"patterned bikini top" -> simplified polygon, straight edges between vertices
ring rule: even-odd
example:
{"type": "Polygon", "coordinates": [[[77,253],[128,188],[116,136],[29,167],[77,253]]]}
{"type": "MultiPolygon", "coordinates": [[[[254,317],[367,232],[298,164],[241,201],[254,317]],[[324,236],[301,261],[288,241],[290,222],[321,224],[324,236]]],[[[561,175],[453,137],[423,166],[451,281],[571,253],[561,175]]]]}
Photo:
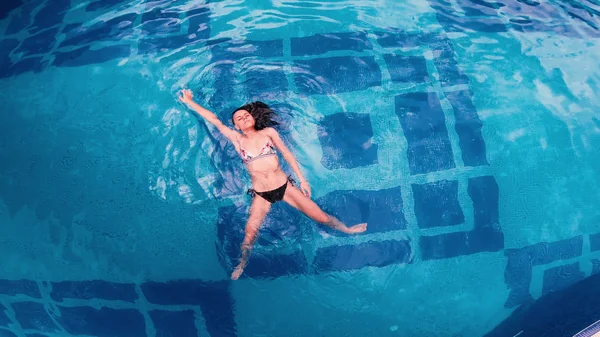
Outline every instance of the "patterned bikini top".
{"type": "Polygon", "coordinates": [[[263,147],[258,155],[254,156],[250,155],[245,149],[240,146],[240,152],[242,159],[243,163],[246,164],[260,158],[276,155],[276,150],[271,140],[268,140],[263,147]]]}

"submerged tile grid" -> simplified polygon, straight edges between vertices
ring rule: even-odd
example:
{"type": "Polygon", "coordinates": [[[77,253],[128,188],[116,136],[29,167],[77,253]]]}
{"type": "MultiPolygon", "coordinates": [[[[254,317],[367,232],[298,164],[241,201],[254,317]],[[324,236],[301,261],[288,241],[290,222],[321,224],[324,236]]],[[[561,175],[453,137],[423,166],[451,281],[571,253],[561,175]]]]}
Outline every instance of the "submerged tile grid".
{"type": "MultiPolygon", "coordinates": [[[[389,71],[393,83],[429,82],[436,76],[452,108],[456,122],[457,144],[452,144],[448,134],[446,115],[436,91],[407,93],[395,96],[395,111],[391,111],[399,120],[408,143],[407,155],[411,175],[427,174],[467,166],[487,166],[485,143],[481,133],[482,126],[468,90],[460,88],[468,83],[468,78],[461,72],[455,59],[451,43],[443,33],[424,34],[388,31],[376,32],[374,40],[366,34],[335,33],[291,39],[290,55],[282,55],[284,42],[280,40],[219,45],[212,54],[216,61],[231,59],[228,51],[252,50],[263,57],[268,65],[269,56],[287,59],[295,71],[292,77],[293,86],[278,80],[269,84],[269,89],[285,92],[293,89],[299,95],[319,95],[361,91],[382,85],[382,71],[389,71]],[[402,54],[400,48],[417,46],[424,43],[437,55],[433,61],[437,74],[430,74],[424,57],[402,54]],[[376,62],[373,47],[376,43],[384,47],[385,70],[376,62]],[[455,163],[453,151],[460,148],[463,163],[455,163]],[[348,56],[340,55],[346,49],[348,56]]],[[[446,258],[486,251],[500,251],[505,245],[498,218],[498,187],[492,175],[468,178],[465,182],[469,201],[459,201],[457,180],[436,182],[429,185],[413,184],[416,220],[421,228],[456,226],[466,221],[461,204],[473,204],[473,229],[466,232],[452,232],[434,236],[420,235],[420,252],[413,252],[409,241],[371,241],[357,245],[319,247],[311,264],[300,251],[280,255],[272,251],[251,256],[249,268],[254,265],[260,272],[248,271],[244,277],[272,278],[297,273],[317,273],[412,262],[409,257],[419,253],[423,260],[446,258]],[[436,209],[424,209],[433,200],[439,203],[436,209]]],[[[341,168],[349,169],[378,164],[377,145],[372,143],[371,116],[358,111],[328,114],[317,125],[317,133],[323,152],[322,164],[331,170],[341,168]]],[[[401,190],[400,186],[391,189],[370,191],[334,191],[315,201],[327,212],[338,216],[345,223],[369,222],[369,233],[405,230],[406,226],[401,190]]],[[[239,246],[243,238],[247,207],[221,207],[218,225],[219,247],[224,268],[231,269],[239,257],[239,246]]],[[[299,235],[297,211],[277,203],[259,232],[259,245],[272,246],[282,237],[295,238],[299,235]]],[[[214,95],[228,95],[224,87],[214,95]]],[[[326,229],[330,235],[338,236],[342,234],[326,229]]]]}
{"type": "MultiPolygon", "coordinates": [[[[4,305],[0,305],[0,335],[10,333],[2,328],[14,329],[18,326],[29,335],[59,334],[63,332],[73,335],[83,335],[103,337],[144,337],[148,335],[147,326],[153,326],[157,336],[195,336],[204,335],[204,331],[198,331],[196,321],[201,318],[206,324],[206,329],[211,336],[236,336],[235,317],[233,310],[234,303],[229,290],[229,282],[207,282],[199,280],[174,280],[167,282],[146,282],[139,285],[148,307],[150,323],[146,322],[136,303],[130,300],[138,300],[138,295],[132,291],[137,285],[130,283],[117,283],[97,280],[73,281],[53,282],[48,294],[53,303],[44,303],[44,299],[36,297],[26,296],[7,288],[0,288],[0,297],[14,312],[14,321],[9,318],[4,305]],[[90,307],[90,300],[100,301],[90,307]],[[203,317],[196,317],[199,312],[203,317]]],[[[0,280],[0,283],[9,284],[18,289],[29,289],[29,294],[39,294],[45,290],[37,288],[37,283],[29,280],[0,280]]]]}

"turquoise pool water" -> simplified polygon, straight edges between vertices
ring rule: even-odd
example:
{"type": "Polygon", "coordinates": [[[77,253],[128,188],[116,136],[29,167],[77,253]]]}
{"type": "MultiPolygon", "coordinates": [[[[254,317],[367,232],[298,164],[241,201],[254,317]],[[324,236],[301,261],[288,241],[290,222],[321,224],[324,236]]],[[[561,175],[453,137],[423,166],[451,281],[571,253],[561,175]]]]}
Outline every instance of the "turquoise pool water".
{"type": "Polygon", "coordinates": [[[597,171],[600,160],[600,4],[596,1],[467,0],[351,1],[33,1],[12,1],[0,5],[0,95],[3,106],[0,115],[0,336],[9,336],[485,336],[571,336],[600,318],[599,307],[582,303],[593,296],[600,269],[600,179],[597,171]],[[232,264],[236,262],[249,200],[249,178],[232,146],[177,101],[176,93],[183,87],[192,89],[197,100],[229,123],[231,109],[257,98],[276,108],[282,136],[296,157],[318,204],[347,223],[369,222],[368,232],[352,237],[329,232],[284,204],[276,204],[265,222],[246,272],[239,281],[229,281],[232,264]],[[563,293],[588,311],[583,315],[557,299],[563,293]]]}

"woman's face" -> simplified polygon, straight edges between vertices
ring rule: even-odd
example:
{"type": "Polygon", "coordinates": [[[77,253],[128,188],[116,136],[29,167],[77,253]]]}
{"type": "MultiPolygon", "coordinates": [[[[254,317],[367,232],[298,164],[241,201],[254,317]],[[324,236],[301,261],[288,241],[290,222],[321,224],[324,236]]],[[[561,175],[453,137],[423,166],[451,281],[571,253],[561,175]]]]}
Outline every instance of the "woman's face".
{"type": "Polygon", "coordinates": [[[237,111],[236,111],[233,117],[234,124],[238,129],[242,130],[250,128],[253,128],[255,123],[254,119],[250,113],[248,111],[244,110],[239,110],[237,111]]]}

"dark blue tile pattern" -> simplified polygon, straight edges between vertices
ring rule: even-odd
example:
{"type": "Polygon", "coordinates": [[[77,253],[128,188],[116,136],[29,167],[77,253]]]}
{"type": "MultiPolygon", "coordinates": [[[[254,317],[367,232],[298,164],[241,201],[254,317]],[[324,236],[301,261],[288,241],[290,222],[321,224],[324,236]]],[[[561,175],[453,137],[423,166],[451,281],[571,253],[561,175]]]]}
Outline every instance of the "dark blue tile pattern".
{"type": "Polygon", "coordinates": [[[154,324],[156,332],[156,337],[197,337],[198,333],[195,322],[194,312],[191,310],[177,311],[154,310],[149,312],[149,314],[154,324]]]}
{"type": "Polygon", "coordinates": [[[600,273],[600,259],[593,259],[591,260],[592,266],[592,275],[600,273]]]}
{"type": "Polygon", "coordinates": [[[326,116],[317,124],[317,133],[321,146],[323,155],[321,159],[321,164],[326,168],[330,170],[342,168],[350,169],[358,167],[372,165],[378,163],[377,144],[373,144],[373,131],[369,114],[348,113],[338,113],[326,116]]]}
{"type": "Polygon", "coordinates": [[[41,298],[40,290],[36,282],[31,280],[6,280],[0,279],[0,294],[3,294],[13,296],[19,294],[23,294],[35,298],[41,298]]]}
{"type": "Polygon", "coordinates": [[[585,277],[584,273],[580,270],[579,263],[577,262],[571,264],[559,266],[545,270],[543,280],[543,285],[542,294],[546,294],[552,291],[555,291],[563,289],[581,280],[585,277]]]}
{"type": "Polygon", "coordinates": [[[8,330],[2,329],[0,329],[0,337],[17,337],[17,335],[12,332],[8,330]]]}
{"type": "Polygon", "coordinates": [[[67,52],[62,52],[56,53],[56,57],[53,63],[54,66],[65,67],[73,67],[91,64],[102,63],[118,58],[128,57],[130,54],[130,45],[116,45],[114,46],[110,46],[95,50],[91,50],[90,47],[82,47],[82,48],[67,52]]]}
{"type": "Polygon", "coordinates": [[[61,301],[65,298],[86,299],[91,299],[96,298],[110,300],[118,300],[130,302],[134,302],[138,297],[133,284],[125,283],[117,283],[98,280],[90,280],[88,281],[73,281],[51,282],[52,290],[50,294],[51,298],[56,301],[61,301]]]}
{"type": "Polygon", "coordinates": [[[198,37],[205,39],[208,39],[210,36],[210,28],[209,24],[210,20],[210,11],[208,7],[200,7],[189,11],[186,14],[186,18],[188,21],[188,34],[194,34],[198,37]]]}
{"type": "Polygon", "coordinates": [[[388,54],[384,54],[383,56],[391,76],[391,80],[395,83],[421,83],[429,81],[429,76],[425,58],[421,56],[407,56],[388,54]]]}
{"type": "Polygon", "coordinates": [[[254,250],[252,258],[245,269],[242,277],[258,278],[265,279],[298,274],[308,274],[308,264],[305,256],[302,251],[298,251],[288,254],[272,254],[264,255],[254,250]]]}
{"type": "Polygon", "coordinates": [[[487,161],[485,143],[481,132],[482,124],[475,107],[471,99],[471,93],[467,90],[462,90],[458,91],[446,92],[444,94],[451,104],[454,112],[455,120],[455,127],[459,140],[459,145],[461,149],[462,159],[465,166],[474,166],[489,165],[487,161]]]}
{"type": "Polygon", "coordinates": [[[254,101],[258,100],[263,101],[275,101],[280,100],[285,97],[285,95],[288,90],[288,85],[287,78],[283,70],[283,64],[277,64],[273,63],[268,65],[268,69],[251,69],[246,72],[246,87],[248,91],[250,101],[254,101]]]}
{"type": "Polygon", "coordinates": [[[23,5],[24,1],[22,0],[10,0],[8,1],[4,1],[0,2],[0,20],[4,20],[10,13],[12,11],[18,8],[23,5]]]}
{"type": "Polygon", "coordinates": [[[152,9],[143,13],[141,20],[142,24],[142,30],[149,35],[166,35],[181,32],[181,26],[178,12],[158,7],[152,9]]]}
{"type": "Polygon", "coordinates": [[[18,302],[11,304],[15,312],[16,319],[23,329],[31,329],[46,332],[54,332],[58,331],[56,324],[54,322],[44,307],[43,304],[35,302],[18,302]]]}
{"type": "Polygon", "coordinates": [[[500,250],[504,248],[504,236],[499,225],[498,212],[499,192],[497,184],[494,177],[490,176],[482,176],[468,179],[468,193],[473,203],[474,211],[474,229],[468,232],[459,232],[449,233],[433,236],[421,236],[420,241],[421,254],[423,260],[447,258],[463,255],[473,254],[486,251],[491,252],[500,250]]]}
{"type": "Polygon", "coordinates": [[[133,23],[137,15],[132,13],[130,14],[126,14],[104,21],[97,22],[91,25],[83,24],[74,24],[68,25],[62,30],[66,37],[60,44],[61,47],[70,46],[74,47],[98,41],[118,41],[133,33],[133,23]]]}
{"type": "Polygon", "coordinates": [[[437,93],[433,92],[416,92],[398,95],[395,100],[396,112],[400,120],[401,125],[408,143],[408,148],[406,153],[411,174],[420,174],[454,168],[455,166],[453,155],[446,127],[444,114],[437,93]]]}
{"type": "Polygon", "coordinates": [[[34,34],[42,30],[59,25],[62,21],[68,10],[71,4],[71,0],[55,0],[44,2],[42,9],[37,13],[34,19],[30,33],[34,34]]]}
{"type": "Polygon", "coordinates": [[[233,41],[225,42],[216,44],[211,47],[213,61],[224,61],[222,60],[237,61],[246,58],[254,58],[279,57],[283,56],[283,40],[279,39],[277,40],[273,40],[257,41],[253,40],[233,41]]]}
{"type": "Polygon", "coordinates": [[[0,305],[0,326],[7,327],[8,327],[8,324],[12,322],[11,321],[9,317],[7,316],[5,310],[7,309],[1,303],[0,305]]]}
{"type": "MultiPolygon", "coordinates": [[[[10,20],[10,22],[6,28],[5,35],[10,35],[15,34],[22,31],[31,24],[32,20],[30,15],[32,11],[36,9],[40,2],[34,1],[25,2],[15,14],[14,12],[10,20]]],[[[5,4],[8,2],[3,2],[1,3],[5,4]]]]}
{"type": "Polygon", "coordinates": [[[458,181],[441,180],[432,183],[422,184],[413,184],[412,187],[414,199],[415,216],[416,216],[419,228],[426,228],[457,225],[463,223],[465,219],[458,200],[458,181]]]}
{"type": "Polygon", "coordinates": [[[90,307],[65,307],[59,306],[60,316],[56,318],[60,325],[69,333],[73,335],[84,335],[102,337],[146,337],[146,327],[144,318],[138,310],[134,309],[115,309],[104,307],[97,309],[90,307]]]}
{"type": "Polygon", "coordinates": [[[521,304],[531,302],[533,299],[529,291],[533,266],[548,264],[555,261],[574,258],[582,255],[583,246],[583,236],[578,236],[573,238],[550,243],[539,243],[534,245],[516,249],[506,249],[505,254],[508,258],[508,263],[505,272],[505,281],[507,285],[511,290],[507,300],[505,306],[509,308],[517,306],[521,304]]]}
{"type": "MultiPolygon", "coordinates": [[[[400,187],[372,191],[368,190],[358,190],[336,191],[331,192],[324,196],[317,199],[316,203],[326,212],[333,215],[341,221],[349,226],[354,224],[368,222],[368,233],[375,233],[406,229],[406,220],[404,214],[400,187]]],[[[323,225],[317,225],[321,229],[332,235],[341,236],[346,236],[347,234],[341,233],[323,225]]]]}
{"type": "Polygon", "coordinates": [[[292,56],[319,55],[332,51],[344,50],[357,51],[371,50],[373,47],[365,32],[345,32],[341,33],[318,34],[304,37],[291,37],[291,52],[292,56]]]}
{"type": "Polygon", "coordinates": [[[591,252],[600,250],[600,233],[595,233],[597,234],[591,234],[589,238],[590,242],[590,250],[593,251],[591,252]]]}
{"type": "Polygon", "coordinates": [[[15,53],[22,53],[27,56],[31,55],[40,54],[44,54],[50,51],[53,46],[55,42],[55,38],[58,32],[58,28],[51,28],[28,38],[24,40],[15,53]]]}
{"type": "Polygon", "coordinates": [[[294,71],[294,81],[299,93],[308,95],[319,94],[332,94],[364,90],[371,87],[381,85],[381,72],[375,60],[372,56],[357,57],[345,56],[320,58],[305,60],[298,60],[294,61],[294,66],[302,70],[294,71]]]}
{"type": "Polygon", "coordinates": [[[314,270],[318,273],[323,272],[353,270],[371,266],[378,267],[383,267],[388,265],[406,263],[410,262],[411,247],[408,241],[387,240],[385,241],[372,241],[356,245],[332,246],[321,248],[317,250],[313,265],[314,270]]]}
{"type": "Polygon", "coordinates": [[[199,305],[205,320],[207,329],[211,336],[235,336],[235,318],[233,310],[234,303],[229,290],[229,282],[205,282],[198,280],[178,280],[166,283],[154,282],[147,282],[141,285],[144,294],[148,301],[155,304],[170,305],[186,304],[193,305],[199,305]]]}

